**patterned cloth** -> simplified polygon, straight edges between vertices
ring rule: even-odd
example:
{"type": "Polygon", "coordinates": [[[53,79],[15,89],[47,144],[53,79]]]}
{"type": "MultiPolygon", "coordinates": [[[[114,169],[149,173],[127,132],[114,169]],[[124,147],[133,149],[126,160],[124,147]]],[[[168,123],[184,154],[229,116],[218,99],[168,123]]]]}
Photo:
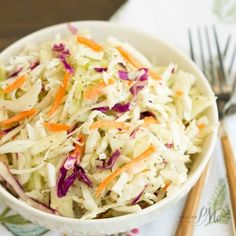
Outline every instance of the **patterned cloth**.
{"type": "MultiPolygon", "coordinates": [[[[221,40],[225,40],[225,38],[229,33],[233,34],[233,29],[236,25],[236,0],[167,0],[163,1],[159,0],[129,0],[110,20],[135,27],[157,35],[161,38],[170,42],[187,53],[187,46],[186,28],[216,23],[218,28],[221,32],[221,40]]],[[[229,196],[225,171],[220,142],[218,141],[211,161],[210,170],[203,192],[195,224],[195,236],[201,235],[228,236],[233,235],[230,212],[229,196]]],[[[1,203],[0,206],[0,235],[3,236],[13,235],[18,236],[64,236],[54,231],[49,231],[42,227],[32,224],[11,210],[1,203]]],[[[182,199],[169,209],[162,213],[155,221],[144,226],[138,229],[133,229],[129,232],[117,235],[121,236],[173,236],[186,199],[182,199]]],[[[230,117],[227,121],[230,136],[233,144],[236,144],[236,132],[235,117],[230,117]]],[[[236,145],[233,145],[235,153],[236,153],[236,145]]]]}

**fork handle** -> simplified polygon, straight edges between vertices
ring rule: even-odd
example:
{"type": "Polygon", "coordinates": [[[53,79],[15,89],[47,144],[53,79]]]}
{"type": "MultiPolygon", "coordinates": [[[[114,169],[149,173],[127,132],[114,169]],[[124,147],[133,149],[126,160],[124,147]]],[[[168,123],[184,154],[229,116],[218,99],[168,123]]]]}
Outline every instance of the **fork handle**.
{"type": "Polygon", "coordinates": [[[224,155],[224,159],[226,168],[228,183],[230,194],[231,203],[232,211],[233,218],[234,228],[236,228],[236,164],[234,159],[232,147],[228,136],[225,132],[221,137],[221,141],[224,155]]]}
{"type": "Polygon", "coordinates": [[[196,215],[198,208],[199,203],[201,194],[205,181],[208,170],[208,168],[209,164],[208,164],[200,177],[198,181],[195,185],[191,190],[186,201],[183,212],[182,213],[179,224],[176,231],[175,236],[192,236],[193,234],[194,227],[194,223],[196,219],[196,215]]]}

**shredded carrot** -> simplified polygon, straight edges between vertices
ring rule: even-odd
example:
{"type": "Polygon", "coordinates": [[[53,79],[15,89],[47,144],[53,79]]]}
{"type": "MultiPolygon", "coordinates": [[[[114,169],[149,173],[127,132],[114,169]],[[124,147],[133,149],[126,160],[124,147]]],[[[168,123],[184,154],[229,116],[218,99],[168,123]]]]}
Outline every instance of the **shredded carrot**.
{"type": "Polygon", "coordinates": [[[180,97],[183,96],[183,92],[181,90],[177,90],[179,91],[176,91],[176,96],[180,97]]]}
{"type": "Polygon", "coordinates": [[[128,130],[129,128],[128,124],[124,122],[118,122],[111,120],[107,120],[105,121],[97,121],[93,123],[90,127],[90,131],[91,130],[99,128],[115,128],[124,130],[128,130]]]}
{"type": "Polygon", "coordinates": [[[57,91],[56,96],[55,94],[55,99],[48,113],[49,116],[51,116],[57,109],[62,101],[63,98],[65,94],[68,82],[70,77],[70,73],[66,72],[64,76],[64,78],[62,84],[57,91]]]}
{"type": "Polygon", "coordinates": [[[151,124],[159,124],[159,121],[153,117],[151,116],[147,116],[149,117],[145,117],[144,120],[143,126],[145,127],[151,124]]]}
{"type": "Polygon", "coordinates": [[[120,52],[120,53],[125,60],[126,60],[135,67],[137,68],[141,68],[143,67],[141,63],[127,51],[123,48],[119,46],[115,48],[120,52]]]}
{"type": "Polygon", "coordinates": [[[26,77],[24,76],[22,76],[20,77],[14,81],[14,82],[9,85],[4,89],[3,90],[4,93],[9,93],[15,90],[23,85],[24,81],[25,83],[26,77]]]}
{"type": "Polygon", "coordinates": [[[130,86],[134,83],[132,81],[128,81],[128,85],[130,86]]]}
{"type": "Polygon", "coordinates": [[[69,125],[56,123],[50,123],[44,122],[44,124],[45,128],[46,128],[50,131],[55,132],[68,131],[71,127],[69,125]]]}
{"type": "MultiPolygon", "coordinates": [[[[123,48],[119,46],[115,48],[120,52],[120,53],[125,60],[126,60],[135,67],[139,69],[146,67],[141,63],[132,55],[126,50],[123,48]]],[[[161,77],[156,73],[152,70],[149,69],[149,75],[155,80],[161,80],[161,77]]]]}
{"type": "Polygon", "coordinates": [[[74,149],[71,154],[71,156],[76,157],[78,165],[80,163],[82,155],[84,154],[85,147],[85,143],[86,139],[85,135],[81,134],[78,137],[78,141],[83,144],[82,146],[78,144],[76,144],[74,149]]]}
{"type": "Polygon", "coordinates": [[[78,138],[76,139],[81,143],[85,143],[86,139],[86,136],[83,134],[79,134],[78,138]]]}
{"type": "Polygon", "coordinates": [[[118,169],[106,178],[101,182],[96,190],[96,196],[98,197],[101,193],[112,180],[118,176],[123,172],[133,167],[138,162],[146,159],[157,150],[156,149],[152,144],[150,147],[145,150],[145,151],[128,163],[118,169]]]}
{"type": "Polygon", "coordinates": [[[167,190],[167,189],[171,183],[171,181],[169,180],[167,180],[164,187],[162,189],[163,192],[166,192],[167,190]]]}
{"type": "Polygon", "coordinates": [[[102,47],[94,41],[85,37],[81,36],[78,36],[77,38],[77,42],[85,45],[93,50],[98,52],[102,51],[102,47]]]}
{"type": "Polygon", "coordinates": [[[108,85],[110,85],[114,83],[114,80],[110,79],[108,80],[108,84],[107,84],[103,81],[89,88],[85,91],[84,90],[83,96],[87,99],[91,99],[98,96],[102,91],[102,89],[106,87],[108,85]]]}
{"type": "Polygon", "coordinates": [[[133,83],[133,81],[124,80],[128,82],[127,83],[130,87],[133,83]]]}
{"type": "Polygon", "coordinates": [[[204,123],[200,123],[199,125],[198,123],[198,127],[200,130],[206,128],[206,125],[204,123]]]}
{"type": "Polygon", "coordinates": [[[157,73],[152,70],[149,70],[149,75],[155,80],[161,80],[161,78],[157,73]]]}
{"type": "Polygon", "coordinates": [[[89,88],[87,89],[89,90],[84,91],[83,96],[87,99],[91,99],[98,96],[101,92],[104,87],[106,86],[105,82],[101,81],[103,82],[101,82],[98,84],[89,88]]]}
{"type": "Polygon", "coordinates": [[[38,112],[38,110],[33,108],[33,109],[21,112],[18,114],[8,119],[1,122],[0,124],[3,126],[11,125],[12,123],[20,121],[24,119],[33,115],[38,112]]]}
{"type": "Polygon", "coordinates": [[[75,147],[75,148],[72,153],[71,156],[75,156],[77,158],[77,162],[79,162],[82,155],[84,151],[84,146],[81,146],[77,144],[75,147]]]}

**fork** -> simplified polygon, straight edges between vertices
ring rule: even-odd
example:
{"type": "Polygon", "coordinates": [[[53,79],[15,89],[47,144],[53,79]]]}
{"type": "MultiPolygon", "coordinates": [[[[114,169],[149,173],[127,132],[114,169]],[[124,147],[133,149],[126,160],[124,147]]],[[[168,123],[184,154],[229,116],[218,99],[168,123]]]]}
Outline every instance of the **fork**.
{"type": "MultiPolygon", "coordinates": [[[[225,117],[230,114],[232,114],[232,109],[236,104],[233,99],[235,97],[236,87],[236,75],[230,86],[227,78],[231,76],[232,78],[232,69],[236,55],[236,46],[233,52],[227,72],[224,65],[225,58],[228,54],[231,36],[228,37],[223,53],[222,54],[219,41],[215,25],[212,28],[212,34],[214,39],[217,56],[217,64],[213,57],[213,50],[210,38],[209,29],[205,26],[203,30],[197,27],[197,40],[199,45],[200,57],[200,65],[204,74],[208,79],[218,99],[217,100],[218,111],[220,120],[220,138],[223,151],[230,195],[233,227],[235,231],[236,217],[236,164],[233,155],[232,147],[225,127],[225,117]],[[209,60],[209,69],[206,65],[207,60],[206,59],[203,41],[203,36],[206,42],[205,46],[209,60]],[[204,34],[201,32],[204,31],[204,34]]],[[[207,170],[205,170],[195,186],[192,189],[186,202],[185,207],[180,222],[176,231],[176,236],[189,236],[193,235],[194,225],[193,219],[196,217],[197,208],[205,179],[207,170]]],[[[188,35],[190,47],[190,54],[193,61],[197,64],[196,56],[194,50],[192,32],[189,28],[188,35]]],[[[234,114],[236,111],[233,111],[234,114]]]]}

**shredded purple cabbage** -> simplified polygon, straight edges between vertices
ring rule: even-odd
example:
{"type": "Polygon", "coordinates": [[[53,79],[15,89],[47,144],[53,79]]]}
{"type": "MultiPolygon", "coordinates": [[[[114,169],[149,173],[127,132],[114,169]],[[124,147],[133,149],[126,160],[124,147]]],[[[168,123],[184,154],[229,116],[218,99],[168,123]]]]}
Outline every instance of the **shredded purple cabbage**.
{"type": "Polygon", "coordinates": [[[74,169],[72,173],[72,174],[67,177],[66,176],[68,171],[63,165],[60,169],[60,175],[61,175],[58,181],[57,188],[57,195],[59,198],[64,197],[67,193],[72,184],[74,183],[78,175],[76,170],[74,169]]]}
{"type": "Polygon", "coordinates": [[[78,179],[85,184],[90,187],[93,187],[93,185],[91,181],[87,176],[85,171],[80,165],[76,165],[76,167],[75,167],[77,171],[78,179]]]}
{"type": "Polygon", "coordinates": [[[73,67],[68,64],[64,55],[60,55],[59,58],[63,64],[65,68],[69,73],[73,74],[74,70],[75,69],[71,68],[73,67]]]}
{"type": "Polygon", "coordinates": [[[0,137],[7,134],[8,133],[19,126],[20,125],[16,125],[12,127],[4,130],[0,131],[0,137]]]}
{"type": "Polygon", "coordinates": [[[93,109],[93,110],[97,110],[102,112],[103,113],[104,113],[108,111],[113,111],[117,112],[122,113],[126,112],[130,110],[130,102],[126,103],[123,103],[125,104],[119,103],[115,104],[111,109],[107,106],[100,107],[94,108],[93,109]]]}
{"type": "Polygon", "coordinates": [[[143,73],[142,74],[135,77],[136,78],[131,78],[131,76],[129,76],[129,72],[124,70],[120,70],[118,71],[118,75],[121,80],[134,81],[147,81],[148,77],[148,69],[146,68],[142,68],[137,71],[143,71],[143,73]]]}
{"type": "Polygon", "coordinates": [[[130,89],[131,94],[135,96],[137,96],[137,95],[141,89],[142,90],[145,87],[147,83],[146,82],[148,78],[148,69],[144,68],[138,70],[143,70],[144,72],[140,77],[139,75],[137,79],[136,77],[136,81],[137,81],[130,89]]]}
{"type": "Polygon", "coordinates": [[[133,140],[135,138],[137,133],[139,129],[139,126],[137,127],[130,133],[130,136],[133,140]]]}
{"type": "Polygon", "coordinates": [[[22,186],[15,177],[16,176],[12,175],[9,169],[9,166],[4,162],[0,162],[0,173],[1,180],[7,181],[6,182],[6,186],[7,188],[11,187],[19,197],[21,199],[28,203],[32,206],[42,211],[47,212],[53,214],[57,214],[58,216],[58,212],[54,209],[37,200],[26,195],[22,186]]]}
{"type": "Polygon", "coordinates": [[[72,66],[67,62],[67,57],[70,56],[70,52],[68,48],[67,50],[66,47],[64,44],[60,43],[61,44],[54,44],[52,48],[53,52],[57,54],[57,56],[61,61],[63,64],[65,68],[69,73],[73,74],[74,70],[72,66]]]}
{"type": "Polygon", "coordinates": [[[142,191],[134,198],[133,199],[131,202],[131,205],[133,205],[137,204],[145,190],[147,186],[148,185],[145,185],[142,191]]]}
{"type": "Polygon", "coordinates": [[[78,128],[80,125],[79,123],[75,123],[71,128],[71,129],[67,131],[67,135],[71,134],[74,130],[78,128]]]}
{"type": "Polygon", "coordinates": [[[100,73],[108,71],[107,70],[107,68],[99,67],[94,67],[96,68],[92,68],[97,72],[100,73]]]}
{"type": "Polygon", "coordinates": [[[34,61],[36,62],[32,62],[30,68],[32,70],[36,68],[40,63],[39,61],[34,61]]]}
{"type": "Polygon", "coordinates": [[[122,113],[126,112],[130,110],[130,102],[123,104],[122,103],[118,103],[113,106],[112,109],[114,111],[122,113]]]}
{"type": "Polygon", "coordinates": [[[139,93],[139,91],[143,89],[145,86],[146,85],[142,82],[139,81],[135,83],[130,89],[131,94],[135,96],[139,93]]]}
{"type": "Polygon", "coordinates": [[[78,32],[77,28],[71,23],[68,23],[67,26],[68,30],[73,34],[77,34],[78,32]]]}
{"type": "Polygon", "coordinates": [[[165,146],[170,149],[172,149],[174,146],[174,144],[172,143],[166,143],[165,146]]]}
{"type": "Polygon", "coordinates": [[[66,195],[69,189],[73,184],[78,176],[78,174],[75,168],[74,170],[68,177],[64,179],[63,186],[63,190],[64,196],[66,195]]]}
{"type": "Polygon", "coordinates": [[[64,197],[67,193],[69,189],[73,184],[78,177],[78,180],[84,183],[88,186],[91,187],[93,186],[92,183],[87,176],[84,169],[79,165],[76,164],[76,158],[72,157],[69,156],[65,161],[63,165],[61,166],[60,171],[60,176],[58,180],[57,187],[57,195],[59,198],[64,197]],[[67,173],[69,169],[72,169],[73,167],[73,171],[67,178],[67,173]]]}
{"type": "Polygon", "coordinates": [[[148,80],[148,69],[146,68],[142,68],[138,70],[142,70],[145,72],[137,79],[140,81],[144,81],[148,80]]]}
{"type": "Polygon", "coordinates": [[[4,130],[5,133],[7,133],[18,127],[20,125],[16,125],[12,127],[4,130]]]}
{"type": "Polygon", "coordinates": [[[155,119],[155,114],[149,111],[143,111],[145,112],[141,112],[140,115],[140,119],[144,119],[146,117],[154,117],[155,119]]]}
{"type": "Polygon", "coordinates": [[[105,106],[101,107],[93,108],[93,110],[97,110],[102,112],[102,113],[106,112],[110,110],[108,106],[105,106]]]}
{"type": "Polygon", "coordinates": [[[99,166],[98,164],[97,168],[103,170],[111,169],[114,165],[119,156],[120,156],[121,152],[117,149],[112,155],[107,162],[106,164],[104,161],[102,166],[99,166]]]}
{"type": "Polygon", "coordinates": [[[18,75],[23,69],[21,66],[20,68],[19,68],[12,72],[11,73],[7,78],[8,79],[12,77],[14,77],[18,75]]]}
{"type": "Polygon", "coordinates": [[[77,159],[76,156],[68,156],[65,161],[64,163],[64,167],[67,171],[68,170],[73,168],[75,164],[77,159]]]}
{"type": "Polygon", "coordinates": [[[44,203],[43,203],[36,199],[30,197],[31,200],[36,203],[38,207],[36,207],[35,203],[34,206],[35,207],[40,210],[45,211],[46,208],[51,214],[54,214],[59,215],[58,211],[55,209],[49,206],[44,203]]]}
{"type": "Polygon", "coordinates": [[[13,126],[10,128],[4,130],[4,132],[8,133],[19,126],[20,125],[17,125],[13,126]]]}
{"type": "Polygon", "coordinates": [[[70,54],[69,49],[66,49],[66,46],[64,44],[60,43],[61,44],[54,44],[52,48],[53,52],[58,53],[60,55],[69,56],[70,54]]]}
{"type": "Polygon", "coordinates": [[[64,191],[64,183],[66,176],[68,170],[66,169],[65,168],[63,164],[62,167],[60,169],[60,175],[57,185],[57,196],[60,198],[66,195],[67,192],[64,191]]]}
{"type": "Polygon", "coordinates": [[[75,181],[77,176],[77,172],[76,171],[72,171],[74,172],[66,178],[66,176],[68,171],[63,165],[60,169],[60,176],[57,185],[57,195],[59,198],[64,197],[67,193],[70,187],[74,182],[75,181]]]}
{"type": "Polygon", "coordinates": [[[119,70],[118,73],[119,78],[122,80],[128,80],[129,81],[130,80],[128,76],[128,72],[127,71],[119,70]]]}

